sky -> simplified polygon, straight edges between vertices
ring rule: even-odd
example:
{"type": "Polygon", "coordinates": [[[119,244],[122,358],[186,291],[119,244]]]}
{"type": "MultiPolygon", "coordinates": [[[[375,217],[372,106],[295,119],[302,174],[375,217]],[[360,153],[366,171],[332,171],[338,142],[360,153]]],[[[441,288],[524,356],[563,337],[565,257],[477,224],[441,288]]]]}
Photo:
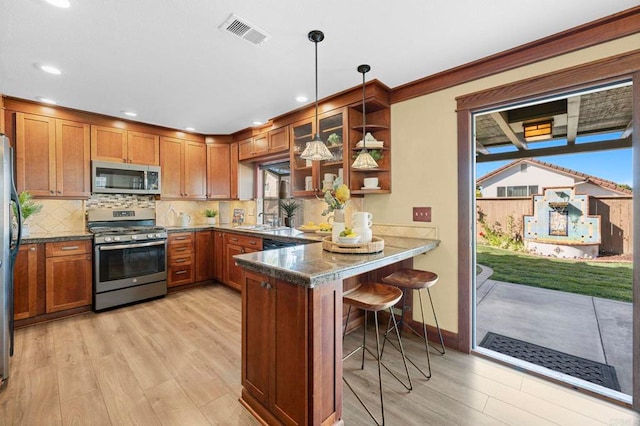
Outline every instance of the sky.
{"type": "MultiPolygon", "coordinates": [[[[574,170],[594,176],[612,181],[619,184],[625,184],[632,186],[633,181],[632,160],[632,149],[630,148],[612,150],[550,156],[534,157],[538,160],[574,170]]],[[[512,160],[481,163],[476,164],[476,177],[479,178],[492,171],[513,161],[512,160]]],[[[566,143],[566,141],[562,140],[554,143],[549,143],[549,146],[566,143]]],[[[590,142],[594,140],[585,139],[580,142],[590,142]]]]}

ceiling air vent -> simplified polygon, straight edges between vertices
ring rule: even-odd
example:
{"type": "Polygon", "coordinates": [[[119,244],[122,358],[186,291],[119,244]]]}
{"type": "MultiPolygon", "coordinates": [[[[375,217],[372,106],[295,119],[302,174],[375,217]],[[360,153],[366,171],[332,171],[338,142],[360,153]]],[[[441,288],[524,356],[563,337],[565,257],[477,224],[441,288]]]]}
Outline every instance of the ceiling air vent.
{"type": "Polygon", "coordinates": [[[219,28],[222,30],[229,32],[238,37],[254,45],[259,46],[272,36],[268,33],[245,20],[233,14],[231,14],[219,28]]]}

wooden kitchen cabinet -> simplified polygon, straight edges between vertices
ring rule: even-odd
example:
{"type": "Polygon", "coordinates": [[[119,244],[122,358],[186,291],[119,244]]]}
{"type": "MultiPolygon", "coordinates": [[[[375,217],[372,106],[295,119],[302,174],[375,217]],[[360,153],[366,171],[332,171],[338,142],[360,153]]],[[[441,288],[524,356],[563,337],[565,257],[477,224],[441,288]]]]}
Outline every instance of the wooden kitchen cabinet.
{"type": "MultiPolygon", "coordinates": [[[[366,106],[366,115],[365,132],[370,133],[378,141],[384,142],[382,147],[367,147],[370,153],[378,164],[378,168],[362,170],[349,167],[349,181],[351,194],[386,193],[391,192],[391,153],[390,110],[388,105],[375,99],[368,102],[366,106]],[[364,179],[369,177],[378,177],[379,183],[377,189],[364,189],[364,179]]],[[[349,108],[350,141],[349,146],[349,153],[353,156],[357,155],[362,149],[356,146],[363,138],[362,117],[362,106],[349,108]]]]}
{"type": "Polygon", "coordinates": [[[214,255],[213,259],[214,269],[214,279],[222,282],[224,278],[224,233],[221,231],[213,231],[214,235],[214,255]]]}
{"type": "Polygon", "coordinates": [[[242,269],[236,265],[233,256],[262,250],[262,239],[258,237],[247,236],[239,234],[229,233],[225,233],[224,240],[224,265],[223,282],[229,286],[237,290],[241,290],[242,280],[242,269]]]}
{"type": "Polygon", "coordinates": [[[171,233],[168,237],[168,272],[167,283],[168,287],[173,287],[181,285],[193,283],[195,270],[194,265],[194,232],[181,232],[179,233],[171,233]]]}
{"type": "Polygon", "coordinates": [[[14,268],[14,293],[13,297],[14,309],[14,320],[20,320],[37,316],[37,296],[38,274],[38,244],[25,244],[20,246],[14,268]]]}
{"type": "Polygon", "coordinates": [[[84,198],[90,196],[90,128],[88,124],[24,113],[16,113],[16,160],[17,168],[16,172],[18,192],[28,190],[34,197],[65,197],[84,198]]]}
{"type": "Polygon", "coordinates": [[[46,263],[46,294],[45,299],[46,313],[50,313],[92,304],[92,257],[91,252],[92,244],[91,240],[71,241],[45,243],[46,263]]]}
{"type": "Polygon", "coordinates": [[[243,161],[288,151],[289,149],[289,130],[288,125],[280,128],[268,131],[240,141],[238,141],[239,149],[239,160],[243,161]]]}
{"type": "Polygon", "coordinates": [[[231,149],[230,144],[207,144],[206,148],[207,158],[207,199],[231,199],[231,149]]]}
{"type": "Polygon", "coordinates": [[[167,137],[161,137],[160,142],[160,164],[162,171],[162,199],[206,199],[206,186],[207,158],[206,145],[199,142],[167,137]]]}
{"type": "Polygon", "coordinates": [[[230,181],[231,185],[230,192],[230,199],[238,199],[239,189],[239,162],[238,143],[232,143],[230,146],[230,181]]]}
{"type": "Polygon", "coordinates": [[[348,168],[350,164],[348,153],[344,151],[345,142],[347,123],[347,113],[345,107],[319,115],[318,128],[316,130],[315,117],[309,118],[290,125],[290,138],[292,145],[290,161],[291,167],[292,196],[297,197],[308,197],[315,196],[316,192],[323,189],[323,179],[325,173],[339,174],[339,169],[343,169],[344,182],[348,184],[348,168]],[[312,162],[300,158],[300,154],[305,150],[306,144],[312,140],[317,132],[325,143],[334,156],[333,160],[312,162]],[[306,187],[306,177],[311,177],[312,187],[309,191],[306,187]]]}
{"type": "Polygon", "coordinates": [[[214,231],[210,230],[200,231],[195,233],[195,281],[198,282],[214,279],[215,273],[215,265],[214,258],[215,254],[214,247],[215,244],[214,231]]]}
{"type": "Polygon", "coordinates": [[[115,162],[130,163],[144,165],[159,165],[159,137],[156,135],[132,131],[128,131],[123,129],[92,125],[91,128],[91,159],[94,160],[115,162]]]}
{"type": "MultiPolygon", "coordinates": [[[[308,332],[309,328],[306,312],[308,308],[307,289],[303,286],[293,284],[256,273],[245,271],[242,289],[242,380],[243,390],[242,401],[249,404],[267,423],[274,424],[272,417],[276,418],[278,423],[296,425],[313,424],[308,416],[313,413],[312,406],[308,405],[310,386],[307,353],[308,332]]],[[[333,379],[332,374],[327,374],[326,380],[333,379]]]]}

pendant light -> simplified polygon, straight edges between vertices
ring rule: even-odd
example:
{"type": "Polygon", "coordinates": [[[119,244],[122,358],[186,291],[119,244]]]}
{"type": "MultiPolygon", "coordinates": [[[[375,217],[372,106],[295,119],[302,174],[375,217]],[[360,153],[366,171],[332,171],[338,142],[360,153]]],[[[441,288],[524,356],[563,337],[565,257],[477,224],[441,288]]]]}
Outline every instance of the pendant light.
{"type": "Polygon", "coordinates": [[[365,74],[372,68],[368,65],[365,64],[358,66],[357,71],[362,73],[362,79],[363,83],[362,88],[362,94],[363,98],[362,107],[362,136],[363,148],[358,155],[352,165],[352,168],[357,169],[369,169],[378,168],[378,164],[369,153],[366,147],[366,124],[365,79],[365,74]]]}
{"type": "Polygon", "coordinates": [[[320,135],[320,131],[318,123],[318,49],[318,43],[324,39],[324,35],[322,31],[314,30],[308,33],[308,39],[315,43],[315,89],[316,93],[315,102],[315,121],[316,133],[314,139],[306,144],[306,147],[300,156],[302,159],[316,161],[329,160],[333,159],[333,155],[329,150],[326,145],[321,139],[320,135]]]}

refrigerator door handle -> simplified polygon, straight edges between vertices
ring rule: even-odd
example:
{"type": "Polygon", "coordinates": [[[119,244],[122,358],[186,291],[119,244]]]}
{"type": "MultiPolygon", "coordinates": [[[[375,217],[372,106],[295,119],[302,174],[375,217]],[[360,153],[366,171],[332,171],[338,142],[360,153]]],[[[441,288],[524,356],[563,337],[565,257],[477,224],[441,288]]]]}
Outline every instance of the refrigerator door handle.
{"type": "MultiPolygon", "coordinates": [[[[15,261],[17,256],[22,238],[22,214],[18,196],[13,179],[13,173],[12,171],[10,181],[11,185],[10,192],[11,190],[10,198],[14,203],[17,215],[16,220],[18,225],[17,234],[17,238],[14,244],[10,243],[10,271],[13,273],[15,261]]],[[[10,295],[11,303],[8,303],[8,311],[10,342],[9,353],[12,357],[14,353],[14,305],[13,301],[14,297],[14,281],[13,276],[9,281],[8,295],[10,295]]],[[[13,152],[10,148],[10,157],[11,165],[13,165],[13,152]]],[[[13,229],[11,225],[9,229],[13,229]]],[[[15,211],[12,208],[11,211],[15,211]]]]}

